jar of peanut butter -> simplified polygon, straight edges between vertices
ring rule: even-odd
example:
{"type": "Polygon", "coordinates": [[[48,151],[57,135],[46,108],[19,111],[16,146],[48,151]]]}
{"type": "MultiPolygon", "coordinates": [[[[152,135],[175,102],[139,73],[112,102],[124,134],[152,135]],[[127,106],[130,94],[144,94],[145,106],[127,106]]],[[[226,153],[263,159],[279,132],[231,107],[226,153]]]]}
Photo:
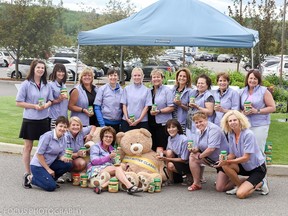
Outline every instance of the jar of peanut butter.
{"type": "Polygon", "coordinates": [[[119,186],[118,179],[115,177],[114,177],[110,179],[108,187],[108,191],[111,193],[115,193],[118,192],[119,188],[119,186]]]}
{"type": "Polygon", "coordinates": [[[72,178],[73,179],[73,183],[71,183],[75,186],[79,186],[80,184],[80,173],[73,173],[72,178]]]}
{"type": "Polygon", "coordinates": [[[88,186],[88,176],[86,175],[81,175],[80,182],[80,186],[83,188],[87,188],[88,186]]]}

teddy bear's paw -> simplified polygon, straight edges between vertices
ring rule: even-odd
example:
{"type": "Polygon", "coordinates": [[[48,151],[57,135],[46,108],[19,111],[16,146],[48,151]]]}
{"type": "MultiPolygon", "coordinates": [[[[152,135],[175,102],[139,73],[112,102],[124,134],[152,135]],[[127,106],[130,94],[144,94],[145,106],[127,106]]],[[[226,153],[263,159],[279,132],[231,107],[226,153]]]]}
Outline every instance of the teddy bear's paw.
{"type": "Polygon", "coordinates": [[[140,188],[144,191],[148,191],[149,185],[150,183],[146,177],[146,176],[140,174],[139,177],[139,185],[138,187],[140,188]]]}
{"type": "MultiPolygon", "coordinates": [[[[125,172],[125,175],[129,182],[132,182],[130,183],[136,186],[138,186],[139,182],[137,174],[133,172],[125,172]]],[[[127,188],[123,183],[119,182],[120,184],[120,190],[125,191],[127,191],[127,188]]]]}

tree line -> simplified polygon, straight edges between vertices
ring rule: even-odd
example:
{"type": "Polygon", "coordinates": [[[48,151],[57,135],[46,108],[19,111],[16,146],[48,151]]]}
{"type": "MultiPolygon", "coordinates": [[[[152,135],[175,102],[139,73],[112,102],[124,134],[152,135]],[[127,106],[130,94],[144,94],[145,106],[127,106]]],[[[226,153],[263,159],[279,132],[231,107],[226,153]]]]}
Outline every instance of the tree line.
{"type": "MultiPolygon", "coordinates": [[[[101,14],[97,13],[96,9],[83,8],[82,11],[73,11],[63,8],[61,1],[59,5],[54,5],[52,0],[14,0],[13,4],[7,3],[0,3],[0,46],[14,52],[18,61],[21,57],[43,58],[47,58],[55,46],[64,46],[68,47],[77,45],[77,36],[80,31],[90,30],[125,18],[135,13],[136,6],[128,0],[124,3],[116,0],[110,0],[101,14]]],[[[258,3],[254,0],[243,5],[242,0],[232,0],[228,9],[229,15],[245,27],[251,28],[259,31],[260,37],[260,43],[255,47],[256,63],[262,60],[264,55],[280,54],[281,29],[281,19],[284,11],[277,9],[275,0],[267,0],[258,3]]],[[[83,62],[89,65],[102,66],[105,62],[119,66],[120,51],[120,47],[114,46],[81,46],[80,58],[83,62]]],[[[124,47],[124,60],[128,60],[132,58],[137,58],[146,59],[162,52],[166,47],[124,47]]],[[[217,53],[232,53],[241,56],[250,56],[250,49],[228,49],[214,48],[213,51],[217,53]]]]}

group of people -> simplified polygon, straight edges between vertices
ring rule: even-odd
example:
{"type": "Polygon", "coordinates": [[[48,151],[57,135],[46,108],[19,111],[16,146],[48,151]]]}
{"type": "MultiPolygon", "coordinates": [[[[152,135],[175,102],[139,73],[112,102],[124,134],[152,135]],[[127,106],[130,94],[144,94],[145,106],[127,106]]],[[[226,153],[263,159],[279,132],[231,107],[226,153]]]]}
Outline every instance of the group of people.
{"type": "Polygon", "coordinates": [[[193,184],[188,187],[189,192],[202,189],[204,164],[215,167],[217,171],[216,190],[234,194],[241,198],[246,197],[256,189],[261,188],[263,194],[268,193],[264,150],[270,122],[270,113],[275,111],[275,103],[271,94],[265,87],[261,86],[261,74],[255,70],[248,71],[245,82],[245,88],[238,92],[229,87],[229,76],[226,72],[217,75],[218,90],[211,91],[212,80],[205,74],[198,76],[195,81],[196,86],[192,86],[191,73],[188,68],[179,69],[176,73],[176,84],[172,89],[167,86],[163,85],[164,75],[162,69],[154,69],[151,73],[152,88],[146,87],[143,82],[144,76],[142,68],[133,68],[130,84],[123,88],[118,83],[118,70],[110,69],[107,74],[108,83],[98,88],[93,83],[93,72],[90,68],[86,68],[80,73],[79,84],[70,91],[68,96],[65,84],[67,75],[64,65],[59,64],[55,65],[50,83],[46,79],[47,73],[45,63],[39,60],[34,60],[31,65],[30,72],[26,80],[22,83],[16,98],[16,105],[24,108],[22,128],[19,136],[24,139],[23,161],[26,171],[23,184],[25,188],[30,188],[34,184],[49,191],[57,187],[55,180],[68,171],[86,171],[87,167],[80,148],[84,145],[84,139],[91,140],[93,133],[97,127],[104,127],[100,134],[101,141],[90,149],[91,160],[88,165],[88,170],[95,169],[100,172],[104,170],[118,177],[128,188],[128,194],[142,191],[127,181],[123,172],[125,167],[113,167],[113,160],[115,153],[111,144],[115,142],[115,134],[120,131],[125,132],[132,129],[145,128],[151,132],[153,142],[152,149],[157,152],[162,151],[164,155],[158,158],[165,161],[168,171],[170,184],[178,176],[193,174],[193,184]],[[72,160],[68,161],[63,157],[65,148],[62,146],[73,148],[72,160]],[[30,163],[30,155],[34,140],[40,139],[36,153],[30,163]],[[225,149],[228,153],[227,160],[219,160],[219,153],[225,149]],[[49,184],[38,178],[41,171],[51,176],[45,179],[49,184]],[[68,109],[72,112],[69,122],[65,121],[68,116],[68,109]],[[244,179],[239,179],[237,174],[250,176],[244,179]],[[193,143],[193,148],[187,148],[188,140],[193,143]]]}

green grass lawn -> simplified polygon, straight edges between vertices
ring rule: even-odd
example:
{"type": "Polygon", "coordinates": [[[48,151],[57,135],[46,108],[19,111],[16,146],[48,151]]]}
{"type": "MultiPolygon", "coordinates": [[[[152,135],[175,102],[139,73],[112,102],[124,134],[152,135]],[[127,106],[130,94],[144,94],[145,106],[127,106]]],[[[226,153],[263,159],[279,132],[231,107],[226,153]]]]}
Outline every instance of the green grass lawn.
{"type": "MultiPolygon", "coordinates": [[[[0,102],[1,106],[0,113],[1,118],[0,119],[0,142],[19,144],[23,144],[23,139],[18,138],[21,125],[22,121],[22,115],[23,109],[15,106],[15,97],[0,97],[0,102]]],[[[273,160],[273,164],[284,164],[288,165],[288,122],[279,122],[278,119],[284,119],[288,118],[288,114],[272,114],[270,129],[269,134],[267,141],[271,141],[273,145],[272,156],[273,160]]],[[[34,145],[37,146],[37,142],[35,142],[34,145]]]]}

